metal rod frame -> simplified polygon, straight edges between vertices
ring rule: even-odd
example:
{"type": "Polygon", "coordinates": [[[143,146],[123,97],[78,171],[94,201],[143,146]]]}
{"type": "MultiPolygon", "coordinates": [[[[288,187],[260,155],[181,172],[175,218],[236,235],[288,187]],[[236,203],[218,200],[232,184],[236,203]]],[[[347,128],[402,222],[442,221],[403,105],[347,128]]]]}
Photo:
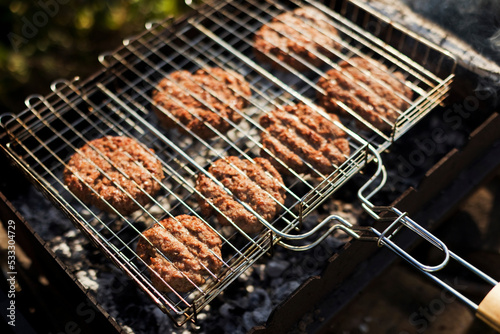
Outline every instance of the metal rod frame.
{"type": "MultiPolygon", "coordinates": [[[[98,58],[106,69],[87,80],[56,80],[51,87],[53,93],[46,96],[33,95],[26,99],[27,110],[16,116],[8,115],[1,118],[0,122],[10,139],[4,149],[8,156],[41,191],[61,210],[178,325],[195,319],[198,312],[276,244],[299,251],[314,247],[335,230],[341,230],[354,237],[359,237],[356,227],[338,216],[329,217],[308,231],[298,231],[302,220],[369,163],[374,160],[381,166],[378,174],[385,174],[379,154],[388,147],[445,98],[453,78],[455,62],[448,52],[400,28],[401,38],[391,46],[384,39],[391,40],[395,29],[389,24],[392,35],[374,36],[358,23],[362,11],[340,14],[316,1],[250,1],[227,0],[206,3],[184,18],[146,25],[147,29],[140,35],[123,41],[123,46],[98,58]],[[330,50],[338,59],[348,61],[353,56],[375,59],[388,66],[389,71],[402,71],[407,79],[403,83],[415,93],[408,109],[398,111],[399,115],[390,132],[381,132],[345,105],[340,106],[366,128],[360,130],[354,121],[333,122],[347,133],[352,154],[328,176],[312,168],[313,178],[299,174],[275,157],[289,172],[284,189],[291,205],[281,205],[282,213],[272,222],[266,221],[242,200],[238,202],[255,215],[266,228],[259,235],[249,235],[235,225],[232,231],[219,231],[210,219],[200,215],[196,198],[202,196],[194,186],[193,179],[201,172],[221,186],[206,170],[213,161],[231,154],[250,160],[262,152],[273,155],[260,144],[259,132],[266,131],[257,122],[260,115],[287,104],[304,103],[330,121],[330,117],[313,103],[316,93],[323,91],[315,83],[325,72],[301,59],[310,70],[305,75],[274,58],[289,74],[280,74],[257,62],[253,54],[253,35],[260,26],[279,14],[303,5],[313,6],[323,12],[343,37],[329,36],[343,45],[343,51],[330,50]],[[91,140],[106,135],[124,135],[136,139],[145,148],[153,148],[165,174],[159,196],[150,196],[151,203],[140,207],[138,212],[129,216],[103,213],[85,204],[68,190],[61,177],[69,156],[91,140]],[[249,81],[253,95],[247,99],[249,106],[244,110],[232,110],[242,115],[243,123],[237,124],[226,118],[234,129],[224,134],[207,124],[216,135],[215,139],[205,140],[184,127],[189,135],[182,137],[156,126],[158,122],[149,107],[153,104],[151,94],[159,80],[178,70],[192,71],[210,66],[218,66],[238,72],[249,81]],[[135,254],[135,244],[143,236],[134,222],[147,221],[153,224],[166,217],[172,217],[185,212],[201,219],[223,240],[223,270],[218,273],[207,272],[207,283],[202,286],[194,285],[191,293],[161,293],[152,285],[146,264],[135,254]],[[306,245],[295,246],[286,242],[304,239],[316,234],[320,237],[306,245]],[[414,43],[415,51],[407,56],[400,51],[409,43],[414,43]],[[422,49],[426,50],[420,63],[411,59],[422,49]],[[429,63],[430,53],[438,54],[437,67],[429,63]],[[295,192],[300,186],[308,190],[304,195],[295,192]]],[[[370,231],[379,244],[397,249],[387,232],[370,231]]],[[[403,224],[428,238],[419,228],[403,215],[393,225],[403,224]]],[[[369,200],[375,190],[362,203],[369,213],[378,218],[377,208],[370,205],[369,200]]],[[[446,257],[456,258],[438,240],[428,237],[432,244],[444,250],[446,257]]],[[[315,53],[329,67],[337,67],[336,61],[315,53]]],[[[198,102],[220,116],[217,110],[195,95],[198,102]]],[[[212,97],[219,99],[216,91],[203,87],[212,97]]],[[[377,24],[386,24],[387,18],[375,17],[377,24]]],[[[369,87],[360,83],[360,88],[369,91],[369,87]]]]}

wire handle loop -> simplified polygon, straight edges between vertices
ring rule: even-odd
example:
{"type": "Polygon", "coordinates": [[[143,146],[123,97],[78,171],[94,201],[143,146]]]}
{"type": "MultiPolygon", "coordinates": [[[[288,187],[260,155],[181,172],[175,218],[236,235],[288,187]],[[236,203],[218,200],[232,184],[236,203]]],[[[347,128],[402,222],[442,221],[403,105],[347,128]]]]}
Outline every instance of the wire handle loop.
{"type": "Polygon", "coordinates": [[[98,61],[106,68],[108,68],[110,66],[111,62],[107,61],[109,60],[107,59],[112,57],[112,53],[110,52],[102,52],[98,57],[98,61]]]}
{"type": "Polygon", "coordinates": [[[379,153],[372,145],[368,145],[368,150],[374,155],[373,161],[377,164],[377,168],[374,174],[364,185],[359,188],[358,192],[358,196],[365,211],[376,220],[381,220],[381,218],[375,211],[376,206],[369,201],[385,184],[387,180],[387,174],[386,170],[379,153]],[[368,188],[373,188],[369,193],[365,195],[364,193],[368,188]],[[375,183],[378,179],[378,184],[375,183]]]}
{"type": "Polygon", "coordinates": [[[24,102],[27,108],[29,109],[33,109],[35,105],[36,105],[41,102],[45,99],[42,95],[38,94],[32,94],[27,97],[24,102]],[[32,103],[32,100],[38,100],[39,102],[35,104],[32,103]]]}
{"type": "Polygon", "coordinates": [[[406,212],[403,213],[395,208],[391,208],[394,213],[399,213],[397,218],[382,233],[374,229],[372,230],[378,237],[377,243],[379,247],[386,246],[391,250],[418,268],[426,272],[435,272],[441,270],[448,264],[450,257],[450,252],[446,244],[408,217],[406,212]],[[442,251],[444,254],[444,258],[441,263],[432,266],[424,264],[417,260],[407,252],[399,247],[396,243],[391,240],[397,232],[398,232],[404,227],[406,227],[415,233],[435,247],[442,251]]]}
{"type": "MultiPolygon", "coordinates": [[[[313,248],[321,242],[329,235],[336,230],[340,230],[353,237],[357,239],[361,239],[361,235],[353,227],[353,225],[343,218],[337,215],[331,215],[325,219],[312,230],[311,232],[315,231],[319,228],[333,221],[338,221],[329,228],[327,232],[321,234],[316,240],[306,245],[296,246],[286,243],[282,240],[278,241],[279,245],[290,250],[299,251],[305,251],[313,248]]],[[[309,235],[313,233],[308,233],[309,235]]]]}
{"type": "Polygon", "coordinates": [[[9,113],[2,113],[4,114],[0,114],[0,127],[4,129],[6,129],[6,127],[7,123],[8,123],[17,117],[16,115],[9,113]],[[10,118],[8,121],[7,118],[10,118]]]}
{"type": "Polygon", "coordinates": [[[499,282],[483,272],[448,249],[444,243],[407,216],[407,213],[399,210],[392,206],[376,206],[370,202],[371,197],[377,193],[384,185],[387,179],[387,174],[379,154],[370,146],[369,148],[375,157],[373,161],[378,164],[375,174],[358,190],[358,197],[362,203],[362,207],[377,221],[385,221],[391,219],[392,223],[381,233],[372,227],[355,227],[350,235],[359,240],[372,241],[376,241],[379,247],[385,246],[425,274],[430,279],[450,292],[472,308],[479,312],[479,306],[469,298],[461,293],[448,283],[437,277],[434,273],[446,267],[451,259],[455,261],[466,269],[492,286],[498,286],[499,282]],[[392,239],[403,227],[406,227],[444,253],[444,258],[442,262],[437,265],[431,266],[424,264],[417,260],[407,252],[398,246],[392,239]],[[361,230],[369,231],[368,235],[362,235],[355,233],[361,230]],[[380,213],[390,213],[393,215],[387,215],[381,216],[380,213]],[[368,189],[372,189],[368,194],[364,194],[368,189]]]}
{"type": "Polygon", "coordinates": [[[59,92],[62,88],[58,88],[61,86],[62,86],[66,87],[79,80],[79,77],[75,77],[72,81],[65,79],[58,79],[52,82],[50,86],[51,90],[55,93],[59,92]]]}

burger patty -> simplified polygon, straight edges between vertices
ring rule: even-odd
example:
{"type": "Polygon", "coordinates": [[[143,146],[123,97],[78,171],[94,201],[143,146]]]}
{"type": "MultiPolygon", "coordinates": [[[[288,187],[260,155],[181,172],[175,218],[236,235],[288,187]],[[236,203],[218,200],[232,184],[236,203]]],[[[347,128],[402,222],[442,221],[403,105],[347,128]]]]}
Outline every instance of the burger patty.
{"type": "Polygon", "coordinates": [[[286,171],[288,167],[298,173],[313,173],[313,169],[327,175],[333,172],[346,160],[350,153],[349,143],[346,138],[346,133],[332,122],[335,121],[340,122],[336,115],[331,115],[330,120],[324,117],[307,105],[300,103],[296,105],[287,105],[276,109],[265,115],[261,116],[260,123],[266,131],[261,132],[262,156],[268,156],[275,167],[282,172],[286,171]]]}
{"type": "Polygon", "coordinates": [[[221,239],[208,225],[198,218],[187,215],[182,215],[172,218],[168,218],[161,221],[142,233],[143,237],[139,239],[136,250],[138,255],[149,267],[151,280],[154,287],[163,292],[175,291],[180,292],[186,292],[205,283],[205,277],[216,275],[222,266],[221,253],[221,239]]]}
{"type": "Polygon", "coordinates": [[[89,142],[73,154],[66,166],[63,175],[64,181],[68,188],[72,192],[85,203],[94,205],[101,210],[113,213],[115,208],[119,213],[126,215],[133,212],[150,201],[150,197],[157,193],[161,186],[160,181],[164,178],[161,162],[153,156],[152,151],[145,149],[137,142],[131,138],[118,136],[106,136],[89,142]]]}
{"type": "Polygon", "coordinates": [[[325,91],[325,94],[319,93],[318,98],[322,106],[329,112],[347,114],[345,110],[337,104],[341,102],[375,127],[383,131],[391,129],[399,115],[407,108],[412,97],[412,90],[404,84],[405,79],[402,73],[397,72],[390,73],[387,67],[379,62],[359,57],[355,57],[339,63],[340,69],[331,69],[326,72],[326,76],[320,78],[317,85],[325,91]]]}
{"type": "Polygon", "coordinates": [[[342,49],[341,45],[333,39],[339,35],[325,14],[311,6],[306,6],[279,15],[274,18],[268,23],[264,25],[258,30],[254,36],[254,51],[259,61],[270,63],[275,67],[282,68],[268,55],[273,55],[279,60],[287,64],[300,71],[309,69],[304,62],[305,60],[315,66],[320,66],[324,62],[316,55],[320,53],[332,58],[331,49],[342,49]]]}
{"type": "Polygon", "coordinates": [[[251,96],[250,86],[241,75],[235,72],[215,67],[200,69],[193,74],[184,70],[174,72],[160,81],[153,93],[153,102],[155,113],[164,127],[169,128],[176,127],[183,130],[182,125],[202,138],[207,139],[218,135],[206,125],[210,125],[215,129],[223,133],[231,129],[230,121],[237,124],[242,118],[240,112],[247,104],[247,98],[251,96]]]}
{"type": "Polygon", "coordinates": [[[238,200],[247,204],[255,213],[268,222],[272,222],[273,218],[280,210],[280,206],[284,204],[285,192],[281,176],[266,158],[256,158],[251,161],[232,156],[215,161],[208,169],[208,173],[222,184],[221,187],[207,175],[200,173],[197,179],[196,188],[200,194],[199,203],[203,214],[207,216],[215,214],[222,225],[234,224],[247,233],[258,233],[263,227],[256,215],[245,208],[238,200]]]}

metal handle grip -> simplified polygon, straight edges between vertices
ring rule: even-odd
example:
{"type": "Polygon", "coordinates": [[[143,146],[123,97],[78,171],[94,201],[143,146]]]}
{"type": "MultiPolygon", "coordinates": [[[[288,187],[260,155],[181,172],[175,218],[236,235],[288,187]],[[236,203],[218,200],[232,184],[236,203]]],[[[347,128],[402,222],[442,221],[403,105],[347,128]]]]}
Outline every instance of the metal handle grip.
{"type": "Polygon", "coordinates": [[[382,233],[373,228],[372,232],[378,237],[378,246],[386,246],[398,255],[416,267],[426,272],[433,272],[441,270],[448,264],[450,257],[450,252],[444,243],[408,217],[407,215],[392,207],[392,211],[398,214],[398,216],[391,225],[382,232],[382,233]],[[421,263],[390,239],[404,226],[406,227],[443,252],[444,256],[443,260],[440,264],[432,266],[421,263]]]}
{"type": "MultiPolygon", "coordinates": [[[[444,288],[453,294],[476,311],[476,316],[498,332],[500,332],[500,284],[495,280],[466,261],[448,249],[445,244],[407,217],[405,213],[400,213],[399,217],[385,230],[381,233],[374,229],[371,232],[378,236],[378,241],[379,246],[386,246],[395,253],[415,267],[436,283],[444,288]],[[451,258],[466,269],[494,287],[478,305],[444,281],[433,273],[445,268],[451,258]],[[403,225],[413,231],[439,249],[445,254],[445,258],[443,262],[436,266],[428,266],[421,263],[416,260],[405,251],[397,246],[394,242],[390,240],[400,229],[403,225]]],[[[398,209],[392,208],[394,213],[398,213],[398,209]]],[[[375,239],[371,236],[371,240],[375,239]]]]}
{"type": "Polygon", "coordinates": [[[500,332],[500,284],[497,284],[487,295],[482,301],[479,305],[476,312],[477,317],[482,320],[495,330],[500,332]]]}
{"type": "Polygon", "coordinates": [[[369,147],[375,158],[373,160],[377,165],[376,171],[366,184],[359,189],[358,196],[365,211],[377,221],[393,221],[382,233],[373,228],[370,229],[371,235],[358,237],[358,239],[376,241],[379,246],[385,246],[425,274],[429,278],[453,294],[476,311],[476,316],[498,332],[500,332],[500,284],[495,280],[466,261],[448,249],[446,245],[436,237],[409,218],[406,214],[391,206],[375,206],[370,200],[384,185],[387,179],[387,174],[379,154],[375,149],[369,147]],[[494,287],[482,301],[479,305],[474,302],[434,274],[434,273],[446,267],[451,258],[466,269],[494,287]],[[435,266],[428,266],[418,261],[395,243],[391,240],[398,231],[405,227],[418,235],[443,252],[444,256],[444,260],[439,264],[435,266]],[[389,213],[383,217],[382,213],[389,213]]]}
{"type": "Polygon", "coordinates": [[[452,293],[476,311],[476,316],[487,324],[492,328],[500,332],[500,284],[495,280],[478,269],[448,249],[444,243],[410,219],[396,209],[392,208],[393,212],[400,216],[385,230],[382,233],[372,228],[372,233],[378,236],[378,241],[379,246],[386,246],[391,250],[418,269],[435,282],[452,293]],[[486,282],[495,286],[482,301],[478,306],[470,299],[436,276],[433,273],[444,268],[452,258],[454,260],[472,273],[473,273],[486,282]],[[404,225],[439,249],[445,254],[445,258],[443,262],[436,266],[428,266],[421,263],[416,260],[405,251],[397,246],[391,239],[400,229],[404,225]]]}

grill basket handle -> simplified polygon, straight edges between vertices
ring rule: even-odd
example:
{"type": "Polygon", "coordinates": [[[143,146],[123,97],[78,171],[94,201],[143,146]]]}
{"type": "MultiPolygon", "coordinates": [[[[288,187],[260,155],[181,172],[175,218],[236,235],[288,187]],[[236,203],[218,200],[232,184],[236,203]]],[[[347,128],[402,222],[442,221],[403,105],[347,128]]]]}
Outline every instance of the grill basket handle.
{"type": "Polygon", "coordinates": [[[377,170],[364,186],[359,189],[358,196],[365,211],[377,221],[387,221],[392,222],[382,233],[371,227],[371,236],[362,236],[357,239],[376,241],[379,246],[385,246],[402,258],[418,269],[436,283],[453,294],[463,302],[476,311],[476,316],[487,324],[492,328],[500,332],[500,284],[495,280],[466,261],[448,249],[445,244],[425,229],[408,217],[406,212],[402,212],[394,207],[390,206],[377,206],[371,203],[371,199],[384,185],[387,179],[387,174],[379,154],[375,149],[370,149],[374,156],[373,160],[377,165],[377,170]],[[467,270],[494,287],[486,296],[479,305],[436,276],[436,272],[446,267],[450,260],[454,260],[467,270]],[[437,248],[444,253],[444,259],[442,263],[435,266],[430,266],[422,264],[404,250],[399,247],[392,239],[404,226],[437,248]]]}
{"type": "Polygon", "coordinates": [[[479,305],[475,315],[486,323],[492,328],[499,332],[500,332],[500,284],[497,284],[487,295],[482,301],[479,305]]]}
{"type": "MultiPolygon", "coordinates": [[[[376,241],[380,247],[385,246],[415,267],[429,278],[439,285],[453,294],[463,302],[475,310],[476,316],[498,332],[500,332],[500,284],[495,280],[466,261],[448,249],[444,243],[416,223],[394,207],[388,207],[384,209],[399,215],[382,233],[373,228],[370,229],[370,234],[356,237],[356,234],[352,235],[360,240],[376,241]],[[478,306],[474,302],[450,285],[438,277],[435,273],[447,266],[450,260],[454,260],[465,269],[474,274],[489,284],[494,286],[478,306]],[[443,252],[445,259],[438,265],[434,266],[430,266],[422,264],[400,247],[391,239],[400,231],[402,227],[406,227],[424,239],[443,252]]],[[[373,207],[374,212],[378,212],[379,207],[373,207]]],[[[355,232],[357,227],[353,227],[355,232]]]]}

